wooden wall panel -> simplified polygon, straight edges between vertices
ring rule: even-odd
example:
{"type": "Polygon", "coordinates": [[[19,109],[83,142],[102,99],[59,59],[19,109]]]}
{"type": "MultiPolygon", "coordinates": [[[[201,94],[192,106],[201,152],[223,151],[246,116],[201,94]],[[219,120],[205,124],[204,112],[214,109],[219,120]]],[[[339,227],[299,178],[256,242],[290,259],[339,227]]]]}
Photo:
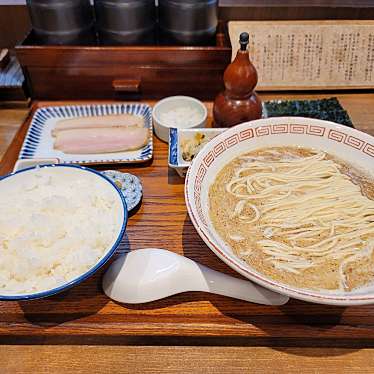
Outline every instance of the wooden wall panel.
{"type": "Polygon", "coordinates": [[[12,48],[18,41],[22,40],[30,28],[29,15],[26,6],[20,6],[0,6],[0,48],[3,47],[12,48]]]}

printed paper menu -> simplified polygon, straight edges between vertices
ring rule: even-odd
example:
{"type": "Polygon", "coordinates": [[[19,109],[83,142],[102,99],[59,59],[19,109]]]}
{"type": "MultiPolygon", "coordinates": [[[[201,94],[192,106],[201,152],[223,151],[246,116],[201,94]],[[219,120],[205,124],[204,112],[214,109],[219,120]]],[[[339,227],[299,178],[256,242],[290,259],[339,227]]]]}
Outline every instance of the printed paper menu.
{"type": "Polygon", "coordinates": [[[339,20],[335,21],[235,21],[229,23],[229,30],[233,51],[233,59],[239,47],[238,41],[240,33],[245,31],[249,33],[250,39],[249,49],[250,57],[258,72],[259,78],[257,89],[318,89],[351,88],[374,88],[374,21],[339,20]]]}

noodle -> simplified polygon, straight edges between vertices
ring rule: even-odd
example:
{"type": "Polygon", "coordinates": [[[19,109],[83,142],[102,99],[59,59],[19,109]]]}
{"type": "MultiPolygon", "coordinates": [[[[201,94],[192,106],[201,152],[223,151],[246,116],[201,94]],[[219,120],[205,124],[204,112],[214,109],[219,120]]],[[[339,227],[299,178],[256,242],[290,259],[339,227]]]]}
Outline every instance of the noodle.
{"type": "Polygon", "coordinates": [[[349,290],[366,282],[368,275],[359,277],[349,265],[357,263],[364,264],[368,269],[368,274],[374,274],[374,201],[368,198],[362,191],[362,185],[355,183],[351,177],[342,171],[343,167],[324,152],[293,148],[270,148],[242,156],[232,162],[220,173],[210,191],[211,208],[210,212],[213,223],[218,232],[227,239],[226,231],[230,231],[231,237],[238,237],[242,240],[231,240],[239,256],[243,250],[242,246],[255,248],[243,258],[256,268],[297,286],[299,277],[305,287],[349,290]],[[222,208],[215,212],[213,207],[218,205],[216,193],[221,192],[221,201],[225,200],[227,215],[222,208]],[[351,270],[348,277],[347,270],[349,266],[351,270]]]}

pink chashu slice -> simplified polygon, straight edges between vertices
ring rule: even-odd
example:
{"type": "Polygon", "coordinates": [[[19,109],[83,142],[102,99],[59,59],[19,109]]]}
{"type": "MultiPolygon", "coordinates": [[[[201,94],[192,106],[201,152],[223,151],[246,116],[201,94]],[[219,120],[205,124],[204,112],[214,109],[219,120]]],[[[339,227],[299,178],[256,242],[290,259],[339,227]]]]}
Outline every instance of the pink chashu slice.
{"type": "Polygon", "coordinates": [[[68,154],[96,154],[109,153],[136,150],[141,148],[147,144],[150,136],[148,128],[133,126],[128,127],[106,127],[78,129],[66,130],[58,132],[54,144],[54,148],[68,154]]]}
{"type": "Polygon", "coordinates": [[[128,114],[123,114],[119,115],[91,116],[75,118],[63,120],[58,121],[52,131],[52,135],[56,136],[62,131],[78,129],[108,128],[115,127],[125,128],[130,127],[144,127],[145,123],[143,116],[128,114]]]}

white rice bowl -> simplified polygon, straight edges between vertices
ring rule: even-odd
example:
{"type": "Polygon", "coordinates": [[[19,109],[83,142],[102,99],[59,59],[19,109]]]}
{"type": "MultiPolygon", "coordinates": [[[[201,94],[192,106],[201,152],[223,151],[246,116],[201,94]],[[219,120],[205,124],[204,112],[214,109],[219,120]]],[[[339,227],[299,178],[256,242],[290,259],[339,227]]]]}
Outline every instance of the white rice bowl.
{"type": "Polygon", "coordinates": [[[85,279],[105,263],[114,252],[123,236],[127,220],[126,204],[120,192],[111,181],[92,170],[74,166],[59,165],[31,168],[6,177],[0,181],[0,299],[28,299],[48,296],[61,291],[85,279]]]}

